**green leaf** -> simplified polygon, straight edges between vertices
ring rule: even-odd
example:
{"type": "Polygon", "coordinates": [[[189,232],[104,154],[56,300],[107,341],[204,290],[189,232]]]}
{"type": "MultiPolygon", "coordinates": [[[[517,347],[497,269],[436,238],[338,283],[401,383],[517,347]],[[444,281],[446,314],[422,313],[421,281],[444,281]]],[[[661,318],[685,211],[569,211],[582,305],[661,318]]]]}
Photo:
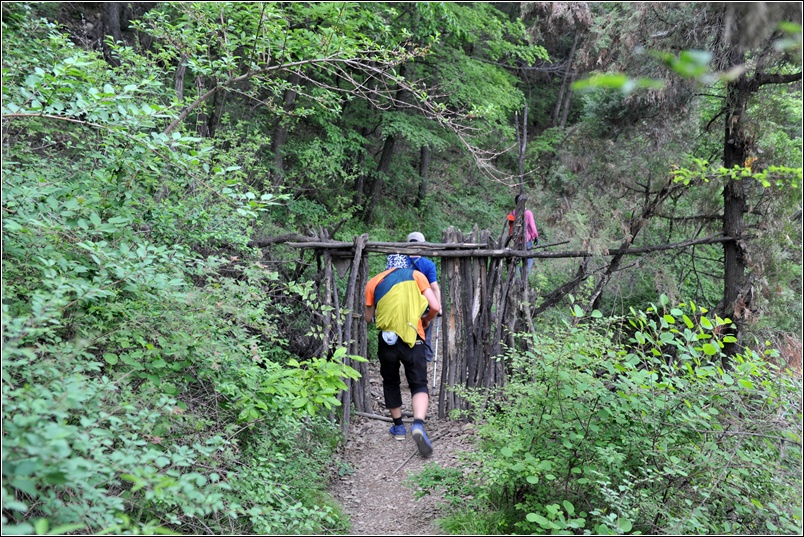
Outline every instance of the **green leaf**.
{"type": "Polygon", "coordinates": [[[549,528],[550,524],[549,520],[543,516],[539,515],[535,513],[529,513],[526,518],[531,522],[535,522],[543,528],[549,528]]]}
{"type": "Polygon", "coordinates": [[[87,525],[76,523],[72,523],[70,524],[66,524],[60,525],[54,528],[50,531],[49,535],[62,535],[75,532],[79,530],[85,530],[87,525]]]}
{"type": "Polygon", "coordinates": [[[501,449],[500,452],[503,456],[508,457],[512,457],[513,455],[513,450],[509,447],[506,446],[501,449]]]}
{"type": "Polygon", "coordinates": [[[45,479],[48,483],[57,485],[67,483],[67,474],[63,471],[56,471],[54,472],[50,472],[45,475],[45,479]]]}
{"type": "Polygon", "coordinates": [[[626,519],[620,518],[618,522],[618,526],[622,531],[623,533],[627,533],[631,531],[632,529],[632,524],[630,520],[626,519]]]}
{"type": "Polygon", "coordinates": [[[47,519],[43,518],[38,518],[34,523],[34,528],[37,535],[47,535],[48,533],[49,523],[47,519]]]}
{"type": "Polygon", "coordinates": [[[685,314],[682,317],[682,318],[687,328],[692,329],[694,326],[694,324],[690,318],[685,314]]]}
{"type": "Polygon", "coordinates": [[[11,481],[11,486],[35,498],[39,495],[38,491],[33,480],[24,478],[16,478],[11,481]]]}
{"type": "Polygon", "coordinates": [[[111,365],[114,365],[118,363],[118,355],[114,353],[105,353],[104,352],[103,357],[106,362],[111,365]]]}
{"type": "Polygon", "coordinates": [[[670,343],[674,341],[675,337],[673,333],[669,332],[662,332],[660,335],[660,340],[665,343],[670,343]]]}
{"type": "Polygon", "coordinates": [[[575,514],[575,510],[573,504],[567,500],[563,500],[562,503],[569,516],[573,516],[575,514]]]}

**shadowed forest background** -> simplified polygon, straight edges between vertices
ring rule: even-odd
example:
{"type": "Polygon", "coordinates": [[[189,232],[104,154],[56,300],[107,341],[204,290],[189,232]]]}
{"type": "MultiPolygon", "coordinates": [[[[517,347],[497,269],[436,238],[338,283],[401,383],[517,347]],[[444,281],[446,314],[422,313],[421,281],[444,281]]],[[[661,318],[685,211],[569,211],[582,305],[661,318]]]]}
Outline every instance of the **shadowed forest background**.
{"type": "MultiPolygon", "coordinates": [[[[454,386],[471,408],[454,418],[477,424],[476,447],[465,470],[426,467],[413,485],[422,494],[437,491],[447,499],[442,528],[448,533],[697,534],[801,534],[802,164],[802,6],[798,3],[527,2],[519,3],[380,3],[4,2],[2,8],[2,286],[3,368],[2,525],[4,534],[133,533],[177,532],[191,534],[349,533],[349,519],[326,492],[327,479],[338,474],[340,392],[359,373],[346,362],[346,348],[326,335],[328,316],[353,313],[322,306],[321,253],[286,243],[313,240],[403,242],[412,230],[437,243],[446,229],[485,229],[500,237],[518,193],[534,213],[542,247],[529,276],[526,312],[534,325],[501,355],[508,382],[486,391],[454,386]]],[[[375,255],[371,275],[384,269],[384,256],[375,255]]]]}

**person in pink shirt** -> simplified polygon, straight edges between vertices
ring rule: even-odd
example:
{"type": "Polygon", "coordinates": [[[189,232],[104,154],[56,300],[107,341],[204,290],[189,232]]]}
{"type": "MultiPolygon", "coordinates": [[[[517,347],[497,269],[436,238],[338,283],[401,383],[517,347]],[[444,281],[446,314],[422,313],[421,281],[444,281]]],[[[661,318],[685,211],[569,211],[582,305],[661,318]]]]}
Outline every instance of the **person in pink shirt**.
{"type": "MultiPolygon", "coordinates": [[[[524,221],[525,231],[526,248],[530,250],[534,245],[538,245],[539,239],[538,232],[533,214],[530,210],[526,209],[524,221]]],[[[513,225],[515,218],[515,210],[507,215],[509,222],[509,234],[513,234],[513,225]]],[[[528,258],[526,266],[526,277],[532,267],[533,262],[533,258],[528,258]]],[[[515,198],[515,206],[517,205],[520,198],[518,194],[515,198]]]]}

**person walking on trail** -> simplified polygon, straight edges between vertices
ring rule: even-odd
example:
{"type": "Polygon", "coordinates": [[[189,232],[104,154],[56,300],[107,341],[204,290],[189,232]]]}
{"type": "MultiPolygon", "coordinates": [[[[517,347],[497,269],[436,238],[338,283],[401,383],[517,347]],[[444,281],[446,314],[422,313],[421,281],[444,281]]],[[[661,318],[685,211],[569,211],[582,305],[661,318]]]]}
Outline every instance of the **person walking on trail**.
{"type": "MultiPolygon", "coordinates": [[[[533,214],[530,210],[526,209],[524,218],[526,247],[527,250],[531,250],[534,245],[538,245],[539,241],[539,237],[533,214]]],[[[509,222],[509,235],[513,234],[513,227],[516,215],[516,209],[515,209],[506,216],[509,222]]],[[[525,276],[528,276],[533,264],[533,258],[528,258],[527,260],[525,276]]],[[[515,197],[515,208],[518,203],[520,198],[520,194],[515,197]]]]}
{"type": "MultiPolygon", "coordinates": [[[[421,272],[426,276],[435,295],[440,304],[441,301],[441,295],[437,277],[437,273],[436,264],[431,260],[425,257],[418,255],[410,255],[411,267],[421,272]]],[[[426,353],[427,362],[432,362],[434,357],[434,350],[432,340],[433,326],[437,323],[432,323],[425,329],[426,353]]],[[[420,232],[411,232],[407,238],[408,242],[426,242],[424,235],[420,232]]]]}
{"type": "Polygon", "coordinates": [[[398,440],[404,440],[407,432],[402,419],[402,408],[400,365],[403,366],[410,390],[414,422],[411,429],[411,434],[421,455],[427,458],[432,452],[432,445],[424,429],[424,423],[429,403],[429,392],[427,382],[427,364],[425,354],[425,329],[440,311],[441,306],[424,274],[412,268],[406,268],[405,256],[389,256],[386,269],[368,281],[365,292],[365,318],[367,322],[374,321],[380,332],[378,339],[378,351],[385,403],[394,421],[389,433],[398,440]]]}

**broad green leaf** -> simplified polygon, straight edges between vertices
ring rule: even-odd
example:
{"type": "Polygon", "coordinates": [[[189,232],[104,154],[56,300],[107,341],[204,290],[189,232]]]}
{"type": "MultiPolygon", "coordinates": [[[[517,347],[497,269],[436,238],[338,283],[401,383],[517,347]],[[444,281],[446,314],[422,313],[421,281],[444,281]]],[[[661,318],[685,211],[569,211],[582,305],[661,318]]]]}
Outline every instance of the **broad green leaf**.
{"type": "Polygon", "coordinates": [[[575,509],[572,503],[566,500],[564,500],[561,502],[569,516],[574,516],[575,512],[575,509]]]}

